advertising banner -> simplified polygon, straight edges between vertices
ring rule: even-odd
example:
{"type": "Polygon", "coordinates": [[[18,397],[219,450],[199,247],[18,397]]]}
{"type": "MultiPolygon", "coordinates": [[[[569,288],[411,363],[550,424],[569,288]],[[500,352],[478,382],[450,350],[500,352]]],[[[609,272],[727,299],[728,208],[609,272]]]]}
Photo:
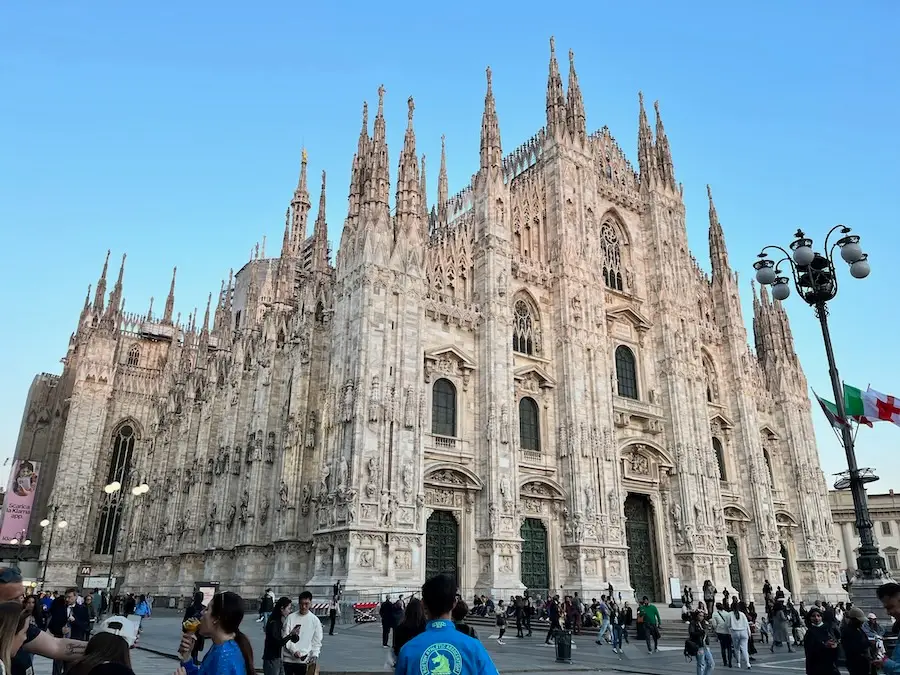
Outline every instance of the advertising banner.
{"type": "Polygon", "coordinates": [[[23,539],[23,530],[27,531],[29,525],[35,494],[35,490],[38,478],[39,462],[28,460],[18,460],[14,463],[10,476],[10,480],[4,501],[2,525],[0,525],[0,543],[8,543],[13,539],[23,539]]]}

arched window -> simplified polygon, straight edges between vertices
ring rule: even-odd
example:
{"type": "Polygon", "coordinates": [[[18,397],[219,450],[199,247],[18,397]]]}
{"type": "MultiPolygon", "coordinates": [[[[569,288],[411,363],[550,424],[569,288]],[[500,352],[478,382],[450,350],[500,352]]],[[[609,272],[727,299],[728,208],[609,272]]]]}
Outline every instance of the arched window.
{"type": "Polygon", "coordinates": [[[539,452],[540,448],[539,409],[538,405],[531,397],[523,397],[519,403],[520,446],[524,450],[539,452]]]}
{"type": "Polygon", "coordinates": [[[118,481],[121,485],[120,491],[109,495],[103,493],[103,499],[95,544],[95,554],[102,555],[110,555],[114,551],[119,533],[123,508],[122,496],[127,488],[127,479],[131,465],[135,442],[135,431],[132,425],[126,423],[119,427],[112,438],[112,449],[110,465],[106,481],[106,485],[118,481]]]}
{"type": "Polygon", "coordinates": [[[770,457],[768,450],[765,448],[763,448],[763,456],[765,463],[770,486],[773,487],[775,486],[774,475],[770,457]]]}
{"type": "Polygon", "coordinates": [[[519,299],[514,303],[513,332],[513,350],[517,352],[532,355],[535,351],[535,321],[528,303],[523,299],[519,299]]]}
{"type": "Polygon", "coordinates": [[[139,366],[140,362],[141,352],[139,345],[133,345],[129,350],[127,356],[126,364],[129,366],[139,366]]]}
{"type": "Polygon", "coordinates": [[[617,384],[618,395],[626,398],[638,399],[638,389],[637,382],[636,363],[634,353],[627,346],[621,345],[616,350],[615,357],[617,384]]]}
{"type": "Polygon", "coordinates": [[[727,480],[726,464],[725,461],[724,450],[721,441],[717,438],[713,437],[712,442],[713,447],[716,457],[720,480],[725,481],[727,480]]]}
{"type": "Polygon", "coordinates": [[[622,274],[622,258],[618,234],[615,227],[610,221],[603,223],[600,230],[600,247],[603,277],[605,285],[609,288],[619,291],[623,291],[622,274]]]}
{"type": "Polygon", "coordinates": [[[708,403],[717,403],[719,400],[719,390],[716,372],[714,367],[709,357],[704,352],[702,359],[705,377],[706,391],[706,398],[708,403]]]}
{"type": "Polygon", "coordinates": [[[456,387],[449,380],[441,378],[434,383],[432,394],[432,433],[438,435],[456,437],[457,397],[456,387]]]}

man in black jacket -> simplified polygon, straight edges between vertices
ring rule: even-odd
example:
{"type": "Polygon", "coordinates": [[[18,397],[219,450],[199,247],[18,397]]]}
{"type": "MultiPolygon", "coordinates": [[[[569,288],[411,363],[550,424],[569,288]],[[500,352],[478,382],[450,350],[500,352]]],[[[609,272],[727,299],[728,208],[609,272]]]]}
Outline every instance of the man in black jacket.
{"type": "Polygon", "coordinates": [[[391,602],[390,597],[386,596],[380,607],[379,612],[382,623],[382,642],[384,648],[388,648],[391,629],[397,625],[396,613],[395,612],[396,608],[395,603],[391,602]]]}

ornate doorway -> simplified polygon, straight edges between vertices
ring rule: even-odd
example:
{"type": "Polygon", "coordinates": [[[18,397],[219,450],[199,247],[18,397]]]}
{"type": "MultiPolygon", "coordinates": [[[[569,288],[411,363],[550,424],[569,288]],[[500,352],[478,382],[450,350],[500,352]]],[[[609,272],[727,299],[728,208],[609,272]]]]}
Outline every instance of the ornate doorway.
{"type": "Polygon", "coordinates": [[[526,518],[520,530],[520,534],[523,540],[521,558],[521,580],[527,589],[532,590],[544,591],[549,589],[549,577],[547,531],[541,519],[526,518]]]}
{"type": "Polygon", "coordinates": [[[635,592],[635,597],[639,600],[645,595],[654,601],[659,599],[656,571],[657,567],[656,546],[651,505],[648,496],[629,493],[625,501],[624,510],[626,521],[626,542],[629,548],[628,561],[630,580],[635,592]]]}
{"type": "Polygon", "coordinates": [[[784,543],[781,543],[780,552],[782,559],[782,587],[794,593],[794,588],[792,583],[788,553],[784,543]]]}
{"type": "Polygon", "coordinates": [[[450,511],[436,510],[429,517],[426,526],[426,547],[425,578],[428,579],[439,574],[450,574],[454,579],[458,579],[458,552],[459,530],[458,523],[450,511]]]}
{"type": "Polygon", "coordinates": [[[730,582],[732,587],[737,590],[741,597],[745,597],[740,567],[739,550],[737,542],[734,538],[729,536],[727,539],[727,549],[731,557],[729,567],[730,582]]]}

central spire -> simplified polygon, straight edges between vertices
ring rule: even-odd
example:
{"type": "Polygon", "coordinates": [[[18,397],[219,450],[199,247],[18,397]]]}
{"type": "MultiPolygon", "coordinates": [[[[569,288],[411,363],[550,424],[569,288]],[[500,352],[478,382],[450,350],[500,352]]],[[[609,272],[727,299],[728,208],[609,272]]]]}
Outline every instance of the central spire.
{"type": "Polygon", "coordinates": [[[492,71],[488,66],[486,70],[487,88],[482,123],[480,151],[481,157],[481,169],[495,168],[499,169],[502,164],[502,154],[499,127],[492,87],[492,71]]]}

